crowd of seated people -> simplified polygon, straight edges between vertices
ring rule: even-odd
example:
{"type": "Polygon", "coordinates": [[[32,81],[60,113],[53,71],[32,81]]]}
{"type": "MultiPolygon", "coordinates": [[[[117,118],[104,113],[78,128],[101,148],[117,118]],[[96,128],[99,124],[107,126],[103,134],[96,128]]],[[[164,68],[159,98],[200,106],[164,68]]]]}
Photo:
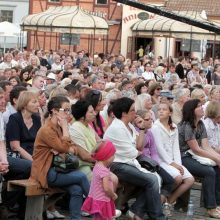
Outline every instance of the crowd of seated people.
{"type": "MultiPolygon", "coordinates": [[[[98,219],[105,219],[102,215],[105,206],[101,203],[97,203],[97,210],[90,209],[84,203],[91,194],[90,188],[94,191],[97,186],[98,198],[105,198],[105,204],[111,204],[112,209],[118,208],[136,220],[143,220],[145,215],[154,220],[165,220],[168,214],[164,212],[164,207],[169,207],[171,216],[173,207],[184,194],[190,190],[196,178],[200,178],[202,182],[202,191],[205,207],[209,216],[220,220],[220,89],[217,78],[220,64],[220,60],[200,60],[196,58],[186,59],[181,57],[177,60],[158,59],[146,56],[136,60],[125,59],[122,55],[101,54],[93,57],[84,51],[74,52],[62,50],[51,52],[36,49],[35,52],[19,51],[19,59],[14,55],[18,52],[6,53],[0,64],[0,174],[3,185],[1,192],[2,204],[9,212],[13,209],[17,214],[17,218],[24,219],[26,198],[23,191],[8,192],[5,182],[12,180],[27,179],[38,182],[43,188],[58,187],[67,192],[66,196],[60,199],[69,206],[69,215],[71,220],[80,220],[83,215],[91,215],[98,219]],[[77,156],[79,160],[79,168],[63,173],[54,168],[53,159],[60,154],[71,154],[77,156]],[[117,207],[118,196],[117,189],[124,186],[133,186],[135,200],[125,201],[117,207]],[[149,170],[141,164],[140,158],[153,160],[158,166],[157,170],[149,170]],[[94,185],[93,175],[104,183],[94,185]],[[105,145],[105,155],[97,156],[105,145]],[[87,213],[82,206],[92,211],[87,213]],[[212,164],[206,163],[211,160],[212,164]]],[[[46,211],[47,219],[66,218],[60,212],[57,201],[52,204],[46,211]]],[[[114,212],[109,219],[118,217],[120,212],[114,212]]]]}

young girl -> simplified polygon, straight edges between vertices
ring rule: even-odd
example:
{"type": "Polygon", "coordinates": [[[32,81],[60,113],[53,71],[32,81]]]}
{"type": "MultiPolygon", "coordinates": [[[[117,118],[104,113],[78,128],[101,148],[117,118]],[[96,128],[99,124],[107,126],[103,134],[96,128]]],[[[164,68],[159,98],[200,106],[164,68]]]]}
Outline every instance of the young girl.
{"type": "Polygon", "coordinates": [[[189,189],[193,185],[194,179],[190,173],[182,164],[179,145],[178,130],[176,125],[172,123],[171,114],[172,116],[172,109],[167,103],[159,104],[158,114],[159,118],[154,124],[151,131],[152,131],[154,139],[156,143],[160,161],[160,166],[164,169],[173,177],[175,181],[174,186],[175,190],[173,192],[168,198],[168,203],[173,204],[177,199],[180,196],[189,189]]]}
{"type": "Polygon", "coordinates": [[[116,150],[114,146],[111,141],[103,141],[99,147],[93,155],[93,157],[96,161],[93,171],[93,175],[90,188],[89,195],[86,199],[82,207],[82,210],[91,214],[93,214],[93,220],[110,220],[114,217],[119,217],[121,213],[116,213],[114,201],[117,199],[117,195],[115,191],[117,187],[118,180],[114,177],[114,179],[108,167],[113,162],[114,156],[116,150]]]}

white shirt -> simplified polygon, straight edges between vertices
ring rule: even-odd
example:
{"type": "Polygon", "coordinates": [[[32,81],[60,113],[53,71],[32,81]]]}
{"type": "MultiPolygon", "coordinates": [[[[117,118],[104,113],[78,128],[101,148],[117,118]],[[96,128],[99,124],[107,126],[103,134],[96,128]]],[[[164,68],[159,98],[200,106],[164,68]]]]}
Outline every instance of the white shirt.
{"type": "Polygon", "coordinates": [[[163,162],[170,164],[173,162],[175,162],[179,164],[182,164],[180,152],[179,143],[178,130],[175,124],[173,124],[174,129],[169,131],[167,130],[159,120],[155,120],[157,121],[153,124],[153,126],[151,130],[153,134],[157,148],[159,156],[159,159],[163,162]]]}
{"type": "Polygon", "coordinates": [[[138,134],[136,130],[133,125],[129,123],[129,125],[128,125],[132,131],[132,135],[129,131],[124,123],[120,120],[115,118],[112,123],[107,129],[104,135],[103,139],[106,139],[112,141],[116,148],[116,152],[114,162],[121,162],[130,164],[131,163],[135,160],[138,155],[138,151],[136,148],[136,137],[138,134]]]}
{"type": "Polygon", "coordinates": [[[6,125],[8,122],[10,115],[11,115],[17,112],[17,110],[10,104],[12,103],[8,103],[6,107],[6,110],[3,114],[3,118],[5,126],[6,126],[6,125]]]}
{"type": "Polygon", "coordinates": [[[61,70],[63,69],[63,66],[60,64],[56,65],[58,64],[54,63],[51,65],[51,69],[52,71],[61,70]]]}
{"type": "Polygon", "coordinates": [[[215,147],[220,147],[220,125],[216,123],[215,123],[209,118],[207,118],[203,120],[204,124],[205,125],[208,138],[208,143],[209,141],[210,146],[215,147]]]}
{"type": "Polygon", "coordinates": [[[145,80],[148,80],[155,79],[155,76],[153,72],[144,72],[143,71],[142,76],[145,80]]]}
{"type": "Polygon", "coordinates": [[[116,118],[115,118],[112,123],[108,128],[105,133],[103,139],[112,141],[116,148],[115,159],[114,157],[114,162],[118,162],[125,163],[127,164],[135,167],[139,170],[144,173],[150,173],[156,175],[158,182],[159,186],[161,186],[161,179],[159,175],[155,172],[156,173],[151,173],[151,172],[141,167],[139,163],[136,158],[138,155],[138,151],[136,148],[136,140],[138,133],[132,124],[130,122],[128,125],[132,131],[132,133],[130,132],[124,123],[120,120],[116,118]]]}
{"type": "Polygon", "coordinates": [[[4,125],[3,116],[1,112],[0,113],[0,141],[4,141],[5,139],[5,132],[4,125]]]}
{"type": "Polygon", "coordinates": [[[18,65],[19,64],[15,61],[13,60],[12,59],[10,63],[6,63],[4,62],[0,63],[0,69],[6,70],[4,69],[8,68],[11,68],[18,65]]]}

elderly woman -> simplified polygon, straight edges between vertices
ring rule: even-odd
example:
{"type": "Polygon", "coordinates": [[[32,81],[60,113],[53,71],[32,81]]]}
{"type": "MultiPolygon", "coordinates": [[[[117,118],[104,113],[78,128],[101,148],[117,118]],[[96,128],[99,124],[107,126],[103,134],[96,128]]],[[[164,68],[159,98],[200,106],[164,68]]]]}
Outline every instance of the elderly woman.
{"type": "Polygon", "coordinates": [[[199,99],[202,105],[204,105],[206,102],[206,95],[203,89],[202,89],[197,88],[193,90],[191,94],[191,98],[194,99],[199,99]]]}
{"type": "Polygon", "coordinates": [[[206,128],[208,139],[209,144],[216,152],[220,153],[220,124],[219,126],[220,120],[220,103],[216,101],[210,101],[206,109],[205,115],[205,119],[203,121],[206,128]]]}
{"type": "Polygon", "coordinates": [[[79,169],[86,174],[88,179],[91,180],[92,174],[91,170],[95,161],[92,159],[91,154],[93,152],[97,145],[97,143],[100,139],[94,130],[89,124],[93,122],[95,120],[96,114],[91,104],[88,102],[84,100],[79,100],[73,105],[72,106],[72,113],[75,120],[69,127],[69,131],[71,140],[78,145],[78,151],[81,152],[82,157],[81,158],[80,165],[79,169]]]}
{"type": "Polygon", "coordinates": [[[182,108],[185,102],[189,100],[190,98],[190,93],[189,89],[183,88],[185,89],[178,89],[174,91],[175,100],[173,104],[172,105],[173,112],[171,118],[172,116],[172,120],[176,125],[181,122],[182,118],[182,108]]]}
{"type": "Polygon", "coordinates": [[[0,69],[6,70],[5,69],[14,67],[15,66],[19,64],[17,62],[13,60],[13,55],[10,53],[6,53],[4,56],[4,60],[0,65],[0,69]]]}
{"type": "Polygon", "coordinates": [[[53,166],[53,160],[54,154],[58,154],[69,153],[74,154],[78,151],[75,146],[71,141],[67,122],[70,112],[71,113],[69,100],[66,97],[58,96],[52,98],[48,103],[48,112],[47,116],[51,116],[46,120],[46,122],[40,129],[37,135],[34,146],[33,161],[31,173],[31,180],[34,180],[40,183],[43,188],[54,187],[58,187],[67,191],[70,196],[69,204],[70,218],[72,220],[80,220],[81,218],[80,212],[83,201],[83,196],[87,196],[89,191],[89,184],[85,174],[77,170],[71,171],[67,173],[62,173],[57,171],[53,166]]]}
{"type": "Polygon", "coordinates": [[[156,120],[154,112],[152,110],[152,103],[151,96],[149,94],[143,93],[145,94],[141,94],[136,97],[135,104],[135,109],[136,111],[143,110],[148,110],[151,114],[152,120],[154,121],[156,120]]]}
{"type": "Polygon", "coordinates": [[[39,68],[40,66],[40,62],[39,58],[35,55],[32,55],[31,57],[30,55],[29,64],[30,65],[34,68],[39,68]]]}
{"type": "Polygon", "coordinates": [[[131,207],[131,211],[135,214],[135,219],[139,220],[143,219],[144,215],[147,213],[151,219],[158,220],[164,220],[165,218],[162,211],[162,207],[160,202],[159,185],[157,177],[153,174],[146,170],[142,168],[136,159],[136,157],[140,154],[137,149],[140,145],[142,146],[144,138],[144,132],[145,128],[139,126],[140,132],[137,137],[137,132],[131,122],[135,120],[136,116],[134,102],[132,99],[125,97],[115,100],[113,107],[113,112],[116,117],[111,124],[107,129],[105,133],[104,138],[112,141],[116,148],[116,152],[114,161],[111,167],[112,172],[116,174],[120,181],[124,181],[137,187],[142,188],[142,193],[139,194],[135,202],[131,207]]]}
{"type": "Polygon", "coordinates": [[[205,110],[210,101],[215,101],[219,102],[220,100],[220,86],[212,86],[212,88],[210,89],[208,97],[210,99],[205,103],[204,107],[204,111],[205,110]]]}

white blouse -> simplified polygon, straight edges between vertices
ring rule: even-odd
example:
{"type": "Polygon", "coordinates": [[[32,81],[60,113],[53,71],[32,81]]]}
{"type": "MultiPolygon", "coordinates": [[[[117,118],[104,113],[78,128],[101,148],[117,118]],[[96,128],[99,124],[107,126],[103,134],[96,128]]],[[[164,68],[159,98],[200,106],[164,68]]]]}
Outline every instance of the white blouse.
{"type": "Polygon", "coordinates": [[[206,130],[208,138],[208,143],[209,141],[210,146],[215,147],[220,147],[220,125],[216,123],[215,123],[209,118],[207,118],[203,120],[206,130]]]}
{"type": "Polygon", "coordinates": [[[178,130],[175,124],[173,124],[174,129],[169,131],[168,131],[158,119],[153,125],[152,129],[151,130],[153,134],[157,148],[159,156],[159,159],[163,162],[170,164],[173,162],[175,162],[179,164],[182,164],[180,152],[179,143],[178,130]]]}

